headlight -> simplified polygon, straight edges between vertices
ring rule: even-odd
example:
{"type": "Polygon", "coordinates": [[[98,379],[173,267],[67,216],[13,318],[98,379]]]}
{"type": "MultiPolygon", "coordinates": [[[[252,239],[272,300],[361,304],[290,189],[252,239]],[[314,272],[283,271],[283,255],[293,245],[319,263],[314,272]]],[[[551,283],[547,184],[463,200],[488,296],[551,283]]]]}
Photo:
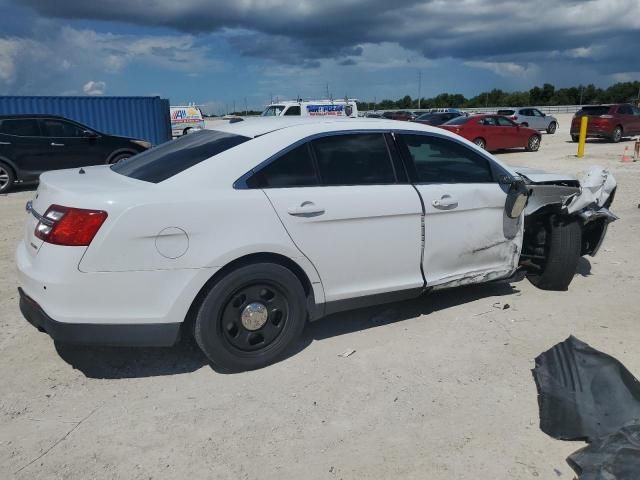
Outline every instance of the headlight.
{"type": "Polygon", "coordinates": [[[150,142],[142,140],[131,140],[131,142],[140,146],[146,149],[148,149],[152,146],[150,142]]]}

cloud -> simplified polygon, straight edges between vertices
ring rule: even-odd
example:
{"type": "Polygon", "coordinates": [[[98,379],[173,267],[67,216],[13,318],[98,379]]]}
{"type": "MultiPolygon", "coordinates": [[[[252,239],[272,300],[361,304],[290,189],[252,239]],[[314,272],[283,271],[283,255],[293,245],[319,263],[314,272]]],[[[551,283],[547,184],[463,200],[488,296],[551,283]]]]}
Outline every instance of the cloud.
{"type": "Polygon", "coordinates": [[[221,69],[222,63],[211,56],[210,47],[201,44],[191,35],[141,35],[102,33],[89,29],[78,29],[44,22],[36,26],[34,36],[29,38],[21,37],[0,38],[0,93],[17,94],[38,92],[42,94],[56,94],[75,89],[86,82],[87,78],[119,73],[131,65],[143,65],[188,74],[221,69]]]}
{"type": "Polygon", "coordinates": [[[104,95],[106,88],[106,83],[103,81],[89,81],[83,86],[83,90],[85,94],[91,96],[95,96],[104,95]]]}
{"type": "MultiPolygon", "coordinates": [[[[322,0],[217,0],[214,8],[205,0],[155,1],[150,9],[149,3],[126,0],[104,0],[97,2],[70,0],[55,3],[48,0],[20,0],[21,5],[29,5],[42,16],[63,18],[117,21],[129,24],[170,28],[191,34],[217,32],[226,35],[231,46],[242,55],[270,59],[279,64],[296,64],[329,58],[342,59],[358,56],[348,52],[359,45],[391,43],[418,52],[428,58],[456,58],[468,61],[523,63],[518,57],[528,56],[528,63],[552,58],[551,52],[560,52],[560,57],[589,60],[592,48],[606,50],[616,39],[625,38],[628,46],[640,43],[640,3],[636,0],[540,0],[524,3],[518,0],[458,0],[454,3],[443,0],[322,0]]],[[[623,60],[630,61],[638,58],[633,48],[627,48],[623,60]]]]}
{"type": "Polygon", "coordinates": [[[498,75],[505,77],[523,77],[534,72],[538,72],[538,67],[536,65],[532,64],[523,65],[511,62],[497,62],[475,61],[468,61],[463,64],[471,67],[485,69],[493,72],[498,75]]]}

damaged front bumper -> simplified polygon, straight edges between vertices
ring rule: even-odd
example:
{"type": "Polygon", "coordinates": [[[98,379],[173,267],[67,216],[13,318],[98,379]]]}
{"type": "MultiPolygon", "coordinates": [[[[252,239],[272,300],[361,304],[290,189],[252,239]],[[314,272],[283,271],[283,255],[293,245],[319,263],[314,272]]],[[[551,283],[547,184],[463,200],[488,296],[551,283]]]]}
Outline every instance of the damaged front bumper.
{"type": "Polygon", "coordinates": [[[583,229],[583,235],[585,239],[582,254],[595,255],[602,244],[608,228],[608,224],[619,218],[608,209],[614,198],[617,185],[615,178],[609,171],[601,167],[594,166],[578,175],[577,178],[564,175],[557,175],[536,170],[522,168],[517,172],[524,180],[529,191],[529,197],[525,211],[525,217],[532,217],[556,214],[575,217],[579,219],[583,229]]]}

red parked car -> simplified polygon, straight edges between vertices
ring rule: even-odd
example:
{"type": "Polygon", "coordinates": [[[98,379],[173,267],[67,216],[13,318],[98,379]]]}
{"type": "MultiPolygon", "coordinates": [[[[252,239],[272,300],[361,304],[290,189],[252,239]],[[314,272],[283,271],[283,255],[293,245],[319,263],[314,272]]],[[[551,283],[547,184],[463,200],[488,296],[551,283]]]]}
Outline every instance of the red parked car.
{"type": "Polygon", "coordinates": [[[537,130],[520,126],[504,116],[482,114],[465,117],[458,117],[440,126],[469,140],[484,149],[491,151],[503,149],[524,148],[528,151],[536,151],[540,148],[541,136],[537,130]]]}
{"type": "Polygon", "coordinates": [[[574,142],[578,141],[581,121],[581,117],[588,116],[589,118],[587,130],[587,137],[591,137],[604,138],[612,142],[619,142],[623,136],[631,136],[640,134],[640,109],[630,104],[612,104],[610,105],[586,106],[576,113],[573,118],[570,131],[571,137],[574,142]]]}

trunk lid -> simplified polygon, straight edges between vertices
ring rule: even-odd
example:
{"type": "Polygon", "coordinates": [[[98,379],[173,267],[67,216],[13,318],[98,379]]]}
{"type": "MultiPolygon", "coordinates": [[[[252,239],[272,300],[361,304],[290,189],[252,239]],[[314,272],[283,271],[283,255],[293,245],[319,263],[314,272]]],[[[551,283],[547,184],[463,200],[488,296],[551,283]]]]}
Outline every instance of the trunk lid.
{"type": "Polygon", "coordinates": [[[130,178],[113,172],[110,167],[106,166],[86,167],[80,169],[60,170],[47,172],[41,175],[39,185],[33,200],[27,203],[27,210],[29,214],[24,226],[24,238],[29,254],[33,257],[37,255],[44,242],[35,236],[35,230],[39,220],[51,205],[57,205],[87,209],[104,210],[110,214],[129,198],[133,195],[139,195],[146,190],[152,189],[156,185],[130,178]]]}

